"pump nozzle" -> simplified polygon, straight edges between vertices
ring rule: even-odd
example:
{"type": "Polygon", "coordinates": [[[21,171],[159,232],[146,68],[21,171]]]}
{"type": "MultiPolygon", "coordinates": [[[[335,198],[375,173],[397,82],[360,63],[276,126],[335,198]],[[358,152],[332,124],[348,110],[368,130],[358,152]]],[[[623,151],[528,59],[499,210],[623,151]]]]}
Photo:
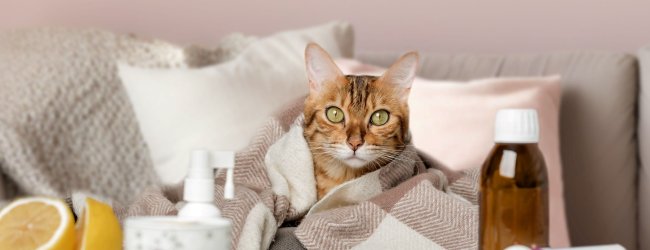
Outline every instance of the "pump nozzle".
{"type": "Polygon", "coordinates": [[[224,198],[227,199],[233,199],[234,197],[234,193],[233,172],[233,168],[229,168],[227,171],[227,176],[224,188],[224,198]]]}
{"type": "Polygon", "coordinates": [[[223,168],[227,169],[226,176],[226,181],[224,187],[224,199],[234,199],[234,178],[233,174],[235,163],[235,153],[232,151],[217,151],[213,153],[213,166],[217,168],[223,168]]]}
{"type": "Polygon", "coordinates": [[[227,168],[226,180],[224,188],[224,198],[229,199],[234,199],[234,190],[233,175],[235,154],[231,151],[220,151],[212,152],[204,150],[194,150],[191,156],[191,163],[187,178],[184,183],[184,199],[187,203],[179,212],[180,217],[194,218],[215,217],[220,216],[220,211],[214,204],[214,168],[227,168]]]}

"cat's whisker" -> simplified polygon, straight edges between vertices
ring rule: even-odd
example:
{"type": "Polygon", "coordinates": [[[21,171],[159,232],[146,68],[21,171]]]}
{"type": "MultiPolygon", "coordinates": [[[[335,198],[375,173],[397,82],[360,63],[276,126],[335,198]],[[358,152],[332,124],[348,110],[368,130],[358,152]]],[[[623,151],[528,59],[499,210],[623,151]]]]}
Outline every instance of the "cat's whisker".
{"type": "Polygon", "coordinates": [[[383,159],[388,159],[392,162],[401,163],[425,163],[421,160],[417,160],[409,158],[409,159],[402,158],[398,157],[394,157],[390,158],[391,157],[387,157],[383,159]]]}
{"type": "Polygon", "coordinates": [[[384,78],[376,76],[358,75],[343,75],[339,73],[338,77],[332,77],[332,73],[340,72],[336,65],[322,48],[315,46],[308,46],[306,50],[307,75],[310,80],[310,94],[305,101],[304,117],[307,122],[304,132],[313,157],[319,199],[335,186],[368,173],[392,162],[396,164],[413,164],[399,155],[408,145],[387,145],[391,144],[400,144],[408,131],[399,130],[408,122],[408,107],[405,88],[410,88],[416,64],[403,64],[403,59],[397,62],[398,66],[392,67],[388,70],[398,70],[388,75],[401,77],[384,78]],[[372,141],[373,136],[385,145],[371,145],[363,142],[372,141]],[[348,145],[361,145],[358,151],[353,152],[348,145]],[[334,100],[347,100],[343,102],[332,100],[323,96],[335,96],[334,100]],[[330,83],[342,87],[329,88],[330,83]],[[396,102],[388,102],[384,100],[401,100],[396,102]],[[328,80],[336,78],[336,82],[328,80]],[[395,138],[396,134],[403,138],[395,138]]]}

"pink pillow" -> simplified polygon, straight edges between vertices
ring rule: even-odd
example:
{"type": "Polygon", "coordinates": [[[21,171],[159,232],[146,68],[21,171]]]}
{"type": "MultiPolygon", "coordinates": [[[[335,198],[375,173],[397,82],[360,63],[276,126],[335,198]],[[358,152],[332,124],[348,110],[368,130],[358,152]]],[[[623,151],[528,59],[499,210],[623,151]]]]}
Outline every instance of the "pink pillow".
{"type": "MultiPolygon", "coordinates": [[[[538,110],[540,125],[540,140],[539,145],[547,163],[549,178],[550,220],[550,243],[552,247],[566,247],[570,245],[565,214],[559,136],[559,113],[561,89],[559,76],[546,77],[516,78],[497,78],[477,80],[466,82],[436,81],[415,78],[409,98],[410,114],[410,126],[415,146],[439,160],[452,169],[463,170],[481,166],[493,145],[494,121],[497,110],[504,108],[534,108],[538,110]]],[[[381,75],[386,69],[360,63],[353,60],[341,59],[336,62],[345,74],[358,74],[381,75]]]]}

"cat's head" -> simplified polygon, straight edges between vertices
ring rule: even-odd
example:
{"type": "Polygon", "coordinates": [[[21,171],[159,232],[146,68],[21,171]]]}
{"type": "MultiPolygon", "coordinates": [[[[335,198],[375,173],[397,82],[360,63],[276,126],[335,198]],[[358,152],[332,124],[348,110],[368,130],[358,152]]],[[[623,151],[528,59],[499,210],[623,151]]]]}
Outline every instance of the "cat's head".
{"type": "Polygon", "coordinates": [[[352,75],[344,75],[331,58],[321,47],[315,44],[311,44],[306,47],[305,57],[310,93],[305,102],[305,137],[308,142],[315,160],[333,164],[342,164],[350,168],[359,169],[366,167],[378,167],[390,161],[403,150],[407,143],[409,118],[408,97],[411,85],[415,77],[418,61],[418,54],[414,52],[407,53],[400,58],[381,76],[352,75]]]}

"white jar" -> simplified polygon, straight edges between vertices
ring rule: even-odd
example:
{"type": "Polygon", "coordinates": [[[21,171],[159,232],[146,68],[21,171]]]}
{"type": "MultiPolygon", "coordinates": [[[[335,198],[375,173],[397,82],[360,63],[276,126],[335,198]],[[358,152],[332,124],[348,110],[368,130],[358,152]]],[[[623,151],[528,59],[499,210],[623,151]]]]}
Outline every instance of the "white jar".
{"type": "Polygon", "coordinates": [[[124,250],[147,250],[151,249],[170,250],[200,250],[204,249],[223,250],[228,250],[231,246],[231,224],[230,220],[222,218],[213,218],[197,220],[180,218],[175,216],[161,216],[157,217],[133,217],[125,219],[124,228],[124,250]]]}

